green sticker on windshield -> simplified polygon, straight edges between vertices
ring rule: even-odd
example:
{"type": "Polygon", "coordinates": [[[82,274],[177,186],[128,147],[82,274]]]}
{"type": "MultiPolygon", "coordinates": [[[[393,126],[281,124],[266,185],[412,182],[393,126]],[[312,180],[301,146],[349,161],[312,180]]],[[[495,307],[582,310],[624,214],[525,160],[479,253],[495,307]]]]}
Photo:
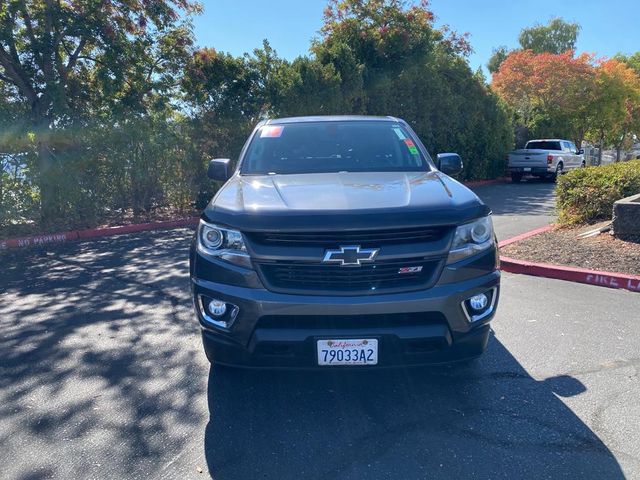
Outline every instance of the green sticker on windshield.
{"type": "Polygon", "coordinates": [[[411,154],[416,155],[420,154],[419,153],[417,148],[412,140],[407,138],[407,139],[404,140],[404,142],[407,146],[411,154]]]}
{"type": "Polygon", "coordinates": [[[402,131],[399,127],[394,127],[393,130],[400,140],[404,140],[406,137],[402,131]]]}

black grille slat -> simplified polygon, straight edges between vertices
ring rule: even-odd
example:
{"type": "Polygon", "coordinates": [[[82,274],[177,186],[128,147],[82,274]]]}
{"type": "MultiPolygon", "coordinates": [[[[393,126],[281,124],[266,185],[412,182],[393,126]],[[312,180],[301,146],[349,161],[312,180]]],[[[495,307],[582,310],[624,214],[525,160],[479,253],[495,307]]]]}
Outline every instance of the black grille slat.
{"type": "Polygon", "coordinates": [[[299,267],[293,268],[285,268],[281,267],[273,270],[273,274],[280,276],[294,276],[308,278],[323,278],[329,275],[336,280],[347,278],[372,278],[374,279],[389,276],[397,277],[399,275],[405,276],[418,275],[423,272],[418,272],[399,274],[398,272],[399,268],[397,267],[390,269],[380,269],[356,273],[352,272],[337,271],[334,269],[330,269],[314,270],[311,266],[308,270],[302,271],[299,267]]]}
{"type": "MultiPolygon", "coordinates": [[[[345,275],[339,276],[332,273],[332,282],[359,281],[365,281],[388,280],[397,279],[400,275],[403,279],[409,277],[420,276],[423,272],[399,274],[396,268],[395,272],[376,273],[364,274],[356,276],[354,275],[345,275]]],[[[322,281],[326,281],[326,274],[315,275],[311,274],[288,271],[277,271],[273,273],[279,278],[285,278],[291,280],[297,280],[311,281],[315,280],[322,281]]]]}
{"type": "MultiPolygon", "coordinates": [[[[368,280],[360,280],[338,281],[332,280],[329,285],[336,286],[351,286],[353,287],[360,286],[362,287],[370,285],[375,287],[378,283],[378,286],[382,281],[386,286],[386,282],[392,279],[383,280],[374,281],[368,280]]],[[[311,280],[289,279],[291,280],[279,279],[283,282],[304,282],[305,286],[317,285],[318,286],[327,286],[328,282],[324,280],[311,280]]],[[[408,279],[404,279],[405,281],[408,279]]]]}
{"type": "MultiPolygon", "coordinates": [[[[373,277],[351,278],[342,279],[332,278],[331,283],[335,285],[340,284],[372,283],[384,281],[389,281],[398,279],[398,275],[388,275],[383,277],[373,277]]],[[[302,276],[300,275],[296,276],[278,275],[278,280],[287,281],[299,281],[307,283],[327,283],[327,279],[318,277],[316,278],[302,276]]],[[[418,275],[414,276],[406,275],[407,278],[403,278],[400,280],[405,280],[408,278],[414,278],[418,275]]]]}
{"type": "Polygon", "coordinates": [[[278,245],[287,244],[292,246],[299,245],[319,245],[323,246],[352,244],[370,244],[383,245],[391,243],[396,244],[418,243],[435,241],[441,238],[449,231],[449,227],[422,227],[418,228],[386,230],[378,231],[365,231],[313,232],[253,232],[245,233],[253,240],[262,244],[274,244],[278,245]]]}

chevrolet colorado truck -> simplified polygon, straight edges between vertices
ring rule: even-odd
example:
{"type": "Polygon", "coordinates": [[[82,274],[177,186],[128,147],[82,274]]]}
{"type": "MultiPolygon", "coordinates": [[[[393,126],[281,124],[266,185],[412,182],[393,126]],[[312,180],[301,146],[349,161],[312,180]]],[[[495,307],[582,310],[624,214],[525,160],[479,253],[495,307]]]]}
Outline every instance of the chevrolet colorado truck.
{"type": "Polygon", "coordinates": [[[513,182],[520,182],[525,175],[531,175],[543,178],[555,179],[559,175],[569,170],[586,166],[583,150],[578,150],[573,142],[560,139],[541,139],[528,141],[524,149],[516,150],[508,154],[508,168],[513,182]]]}
{"type": "Polygon", "coordinates": [[[462,162],[458,154],[439,154],[434,161],[408,123],[393,117],[334,116],[275,119],[259,123],[243,147],[234,170],[229,159],[210,160],[207,176],[224,183],[204,211],[190,249],[190,276],[195,312],[200,324],[206,357],[213,363],[243,367],[332,368],[436,364],[476,358],[485,350],[500,291],[499,259],[489,208],[471,191],[450,176],[462,171],[462,162]]]}

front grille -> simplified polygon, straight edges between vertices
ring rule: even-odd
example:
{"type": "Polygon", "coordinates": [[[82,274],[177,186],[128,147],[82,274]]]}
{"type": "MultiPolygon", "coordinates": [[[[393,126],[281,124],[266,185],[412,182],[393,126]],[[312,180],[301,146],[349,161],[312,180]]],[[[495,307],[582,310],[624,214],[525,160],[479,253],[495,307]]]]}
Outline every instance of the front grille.
{"type": "Polygon", "coordinates": [[[397,260],[378,261],[374,264],[357,267],[346,267],[313,263],[279,261],[267,263],[256,263],[267,287],[273,291],[286,293],[346,295],[388,293],[429,288],[435,281],[436,274],[441,268],[442,260],[438,259],[410,258],[397,260]],[[400,273],[401,269],[406,270],[411,267],[422,267],[421,271],[417,272],[400,273]]]}
{"type": "Polygon", "coordinates": [[[451,227],[420,227],[403,229],[364,231],[331,231],[309,232],[253,232],[245,233],[250,239],[258,243],[268,245],[305,246],[313,246],[330,247],[340,245],[359,245],[364,246],[373,245],[377,246],[392,244],[424,243],[438,240],[448,233],[451,227]]]}

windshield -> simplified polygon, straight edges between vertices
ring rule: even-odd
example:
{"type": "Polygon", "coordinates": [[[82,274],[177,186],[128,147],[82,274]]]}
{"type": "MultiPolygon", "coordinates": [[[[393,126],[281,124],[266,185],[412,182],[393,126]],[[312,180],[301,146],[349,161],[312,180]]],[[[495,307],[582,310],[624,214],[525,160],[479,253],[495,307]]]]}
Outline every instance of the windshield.
{"type": "Polygon", "coordinates": [[[266,125],[260,128],[251,142],[241,168],[241,174],[286,174],[321,173],[345,171],[356,172],[413,171],[424,171],[429,170],[428,164],[406,129],[398,122],[348,121],[326,121],[270,125],[266,125]]]}
{"type": "Polygon", "coordinates": [[[562,150],[560,142],[556,141],[531,141],[526,144],[526,149],[554,150],[562,150]]]}

